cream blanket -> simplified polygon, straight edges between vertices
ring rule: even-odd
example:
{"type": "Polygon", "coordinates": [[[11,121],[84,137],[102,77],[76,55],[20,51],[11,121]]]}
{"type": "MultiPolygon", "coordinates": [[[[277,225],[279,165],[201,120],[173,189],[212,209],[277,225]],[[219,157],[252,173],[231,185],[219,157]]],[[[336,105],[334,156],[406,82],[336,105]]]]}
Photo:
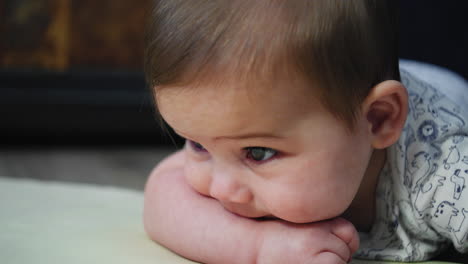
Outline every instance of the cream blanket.
{"type": "MultiPolygon", "coordinates": [[[[16,179],[0,177],[0,262],[11,264],[52,264],[56,263],[79,264],[85,263],[140,264],[152,263],[177,264],[195,263],[180,257],[151,241],[145,234],[142,223],[143,193],[119,188],[67,183],[47,182],[28,179],[16,179]]],[[[354,260],[353,264],[369,263],[376,264],[385,262],[370,262],[354,260]]]]}

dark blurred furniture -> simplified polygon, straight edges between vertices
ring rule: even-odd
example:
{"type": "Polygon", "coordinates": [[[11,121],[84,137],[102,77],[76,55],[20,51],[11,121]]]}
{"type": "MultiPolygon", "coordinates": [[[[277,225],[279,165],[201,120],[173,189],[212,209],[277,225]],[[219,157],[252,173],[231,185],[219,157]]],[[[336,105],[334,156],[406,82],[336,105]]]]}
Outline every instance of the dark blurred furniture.
{"type": "Polygon", "coordinates": [[[125,71],[72,71],[61,72],[39,71],[10,71],[0,71],[0,135],[0,144],[28,145],[33,144],[84,144],[88,145],[105,144],[152,144],[169,143],[169,138],[163,135],[154,112],[149,91],[146,87],[142,73],[125,71]]]}
{"type": "Polygon", "coordinates": [[[149,9],[150,0],[141,0],[137,2],[128,0],[0,0],[0,135],[0,144],[20,145],[41,144],[124,144],[128,143],[147,144],[165,143],[164,138],[154,115],[149,92],[146,88],[142,72],[143,42],[143,31],[146,14],[149,9]]]}
{"type": "MultiPolygon", "coordinates": [[[[133,69],[117,68],[107,68],[95,61],[92,53],[86,58],[86,53],[82,48],[78,54],[70,57],[75,63],[61,71],[45,70],[24,70],[6,69],[0,70],[0,144],[39,144],[86,143],[90,144],[103,143],[120,144],[124,143],[153,144],[170,143],[170,139],[163,136],[153,112],[150,98],[140,68],[134,66],[139,64],[133,60],[133,69]],[[100,67],[86,67],[96,64],[100,67]]],[[[441,1],[429,0],[400,0],[401,8],[401,27],[400,57],[428,62],[449,68],[468,79],[468,32],[466,28],[468,24],[468,2],[460,0],[441,1]]],[[[84,28],[93,26],[89,21],[93,16],[105,21],[116,21],[118,26],[122,23],[118,15],[110,16],[105,20],[104,14],[97,12],[86,13],[86,5],[92,5],[95,1],[84,1],[71,0],[71,9],[86,15],[80,22],[84,28]]],[[[72,26],[72,32],[81,36],[88,36],[90,40],[104,35],[99,32],[108,32],[106,28],[93,28],[93,32],[84,33],[72,26]]],[[[124,49],[126,41],[131,42],[132,38],[118,38],[118,42],[124,49]]],[[[126,14],[125,9],[114,7],[111,13],[126,14]]],[[[107,0],[98,5],[119,3],[123,6],[124,1],[115,2],[107,0]]],[[[78,49],[87,45],[80,39],[80,45],[71,46],[78,49]]],[[[93,53],[100,55],[106,50],[105,46],[93,53]]],[[[126,27],[130,33],[141,29],[126,27]]],[[[104,42],[97,39],[94,43],[100,46],[104,42]]],[[[137,44],[128,49],[140,49],[137,44]]],[[[9,2],[19,3],[27,0],[17,2],[9,0],[9,2]]],[[[138,60],[142,60],[140,51],[139,55],[138,60]]],[[[131,56],[122,59],[135,58],[131,56]]]]}

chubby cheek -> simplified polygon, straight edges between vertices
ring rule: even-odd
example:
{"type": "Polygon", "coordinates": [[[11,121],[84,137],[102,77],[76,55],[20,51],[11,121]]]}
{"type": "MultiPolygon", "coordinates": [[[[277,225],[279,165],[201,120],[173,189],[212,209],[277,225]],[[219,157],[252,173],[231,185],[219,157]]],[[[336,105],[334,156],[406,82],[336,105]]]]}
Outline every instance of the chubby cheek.
{"type": "Polygon", "coordinates": [[[204,195],[209,195],[209,189],[211,180],[209,163],[208,161],[204,162],[196,162],[189,159],[191,158],[187,158],[186,163],[184,168],[185,170],[185,176],[188,184],[194,189],[198,192],[204,195]]]}
{"type": "Polygon", "coordinates": [[[332,195],[325,195],[321,192],[317,192],[316,195],[298,195],[290,194],[289,196],[283,195],[282,198],[272,199],[270,201],[270,210],[273,215],[287,221],[297,223],[307,223],[325,220],[338,216],[343,212],[348,205],[347,201],[344,203],[341,201],[330,201],[335,199],[332,195]]]}
{"type": "Polygon", "coordinates": [[[264,199],[266,206],[273,215],[284,220],[297,223],[305,223],[319,221],[335,217],[341,214],[349,205],[354,196],[356,187],[352,183],[347,181],[348,175],[343,175],[343,172],[336,170],[336,165],[330,165],[325,162],[317,163],[304,162],[295,164],[296,170],[289,170],[290,177],[280,177],[286,179],[270,185],[268,189],[268,197],[264,199]],[[320,168],[313,164],[321,164],[320,168]]]}
{"type": "Polygon", "coordinates": [[[298,201],[292,197],[288,197],[282,196],[284,198],[280,198],[279,194],[276,199],[274,198],[270,199],[268,207],[271,214],[279,218],[289,222],[300,223],[305,223],[315,221],[315,220],[311,218],[308,212],[307,208],[304,208],[303,204],[298,203],[298,201]]]}

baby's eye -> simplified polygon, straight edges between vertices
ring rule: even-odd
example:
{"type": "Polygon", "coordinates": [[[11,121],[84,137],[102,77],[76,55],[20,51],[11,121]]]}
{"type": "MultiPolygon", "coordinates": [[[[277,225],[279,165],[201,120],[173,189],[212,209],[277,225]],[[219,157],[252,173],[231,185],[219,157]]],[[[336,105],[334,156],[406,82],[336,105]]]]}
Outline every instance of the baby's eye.
{"type": "Polygon", "coordinates": [[[192,149],[197,152],[205,152],[207,151],[200,143],[189,140],[187,140],[192,149]]]}
{"type": "Polygon", "coordinates": [[[269,148],[261,147],[250,147],[246,148],[247,153],[246,155],[248,159],[251,159],[258,162],[265,161],[269,160],[276,155],[277,155],[277,151],[269,148]]]}

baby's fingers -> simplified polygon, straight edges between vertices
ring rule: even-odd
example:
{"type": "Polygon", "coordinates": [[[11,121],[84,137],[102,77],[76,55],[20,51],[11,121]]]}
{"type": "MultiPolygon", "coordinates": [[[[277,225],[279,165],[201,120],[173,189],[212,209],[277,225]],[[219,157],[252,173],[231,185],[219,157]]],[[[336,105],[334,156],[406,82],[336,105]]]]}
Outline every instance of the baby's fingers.
{"type": "Polygon", "coordinates": [[[322,249],[317,253],[316,252],[315,258],[327,260],[329,262],[322,262],[318,261],[313,263],[325,263],[323,264],[347,263],[351,259],[353,252],[347,242],[332,232],[327,235],[326,237],[322,238],[321,245],[322,249]],[[338,258],[341,261],[337,261],[338,258]]]}
{"type": "Polygon", "coordinates": [[[350,251],[350,255],[351,255],[358,250],[359,246],[359,236],[357,231],[353,225],[349,222],[346,220],[342,218],[337,218],[332,220],[331,225],[332,223],[332,233],[342,240],[343,241],[348,245],[350,251]]]}

